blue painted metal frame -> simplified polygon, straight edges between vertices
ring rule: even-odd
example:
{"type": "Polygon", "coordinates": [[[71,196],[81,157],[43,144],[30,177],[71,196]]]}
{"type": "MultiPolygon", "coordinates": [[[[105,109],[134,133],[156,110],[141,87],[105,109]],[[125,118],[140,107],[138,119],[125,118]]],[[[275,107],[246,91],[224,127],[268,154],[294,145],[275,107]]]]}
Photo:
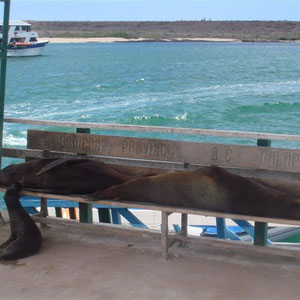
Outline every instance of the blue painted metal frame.
{"type": "MultiPolygon", "coordinates": [[[[243,220],[231,219],[240,227],[250,236],[253,241],[255,233],[254,230],[254,226],[249,223],[248,221],[243,220]]],[[[267,238],[267,243],[268,245],[272,245],[272,242],[268,239],[267,238]]]]}
{"type": "MultiPolygon", "coordinates": [[[[225,237],[226,237],[232,240],[241,240],[241,238],[235,233],[230,229],[229,228],[225,226],[224,228],[225,230],[225,237]]],[[[175,231],[178,232],[182,231],[181,230],[181,228],[178,224],[174,224],[173,226],[175,231]]],[[[205,233],[205,227],[207,226],[199,226],[204,230],[203,233],[205,233]]],[[[217,229],[215,230],[218,231],[218,228],[214,226],[211,226],[217,229]]],[[[194,226],[197,227],[198,227],[198,226],[194,226]]],[[[220,219],[222,219],[221,217],[220,219]]]]}
{"type": "Polygon", "coordinates": [[[220,238],[225,239],[226,237],[226,222],[224,218],[216,218],[217,233],[217,237],[220,238]]]}
{"type": "MultiPolygon", "coordinates": [[[[99,205],[93,205],[94,208],[102,208],[111,209],[112,219],[113,224],[121,224],[121,215],[130,223],[130,225],[142,228],[149,228],[141,221],[130,211],[126,208],[117,208],[113,206],[99,205]]],[[[223,218],[216,218],[216,223],[217,237],[222,239],[228,238],[232,240],[242,240],[236,233],[229,229],[226,225],[226,220],[223,218]]],[[[35,207],[40,207],[40,198],[28,196],[26,196],[21,199],[21,203],[29,214],[35,214],[38,212],[35,207]]],[[[79,207],[77,202],[57,200],[58,199],[48,199],[48,207],[55,207],[64,208],[79,207]]],[[[233,219],[233,221],[249,235],[253,240],[254,236],[254,227],[248,221],[233,219]]],[[[174,228],[176,232],[180,232],[180,226],[175,224],[174,228]]],[[[268,245],[272,244],[271,240],[267,240],[268,245]]]]}
{"type": "MultiPolygon", "coordinates": [[[[113,224],[121,224],[121,215],[133,226],[144,228],[148,227],[142,222],[132,213],[126,208],[117,208],[113,206],[99,205],[93,205],[94,208],[102,208],[111,209],[112,214],[112,218],[113,224]]],[[[40,207],[40,198],[28,196],[26,196],[21,199],[21,203],[28,213],[33,214],[37,213],[36,207],[40,207]]],[[[76,202],[68,201],[64,201],[50,198],[47,202],[48,207],[55,207],[64,208],[79,207],[79,204],[76,202]]]]}

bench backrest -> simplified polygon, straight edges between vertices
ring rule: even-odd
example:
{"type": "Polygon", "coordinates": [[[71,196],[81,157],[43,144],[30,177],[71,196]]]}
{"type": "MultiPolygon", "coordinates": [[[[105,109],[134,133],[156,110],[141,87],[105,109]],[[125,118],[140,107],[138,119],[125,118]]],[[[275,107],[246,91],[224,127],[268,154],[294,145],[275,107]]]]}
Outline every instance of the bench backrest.
{"type": "Polygon", "coordinates": [[[124,137],[101,135],[78,133],[57,132],[33,130],[28,130],[28,149],[36,149],[48,151],[62,152],[109,157],[117,157],[141,160],[146,160],[178,163],[198,165],[215,165],[233,168],[243,168],[276,172],[284,176],[288,173],[296,178],[300,171],[300,149],[286,149],[265,147],[234,145],[166,140],[124,137]]]}

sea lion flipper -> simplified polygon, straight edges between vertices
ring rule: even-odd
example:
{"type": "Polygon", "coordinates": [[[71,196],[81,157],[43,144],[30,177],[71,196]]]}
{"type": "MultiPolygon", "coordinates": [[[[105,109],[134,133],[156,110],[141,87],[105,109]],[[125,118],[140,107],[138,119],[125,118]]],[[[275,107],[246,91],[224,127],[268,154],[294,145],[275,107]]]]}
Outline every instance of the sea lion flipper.
{"type": "Polygon", "coordinates": [[[6,259],[9,260],[23,258],[29,255],[34,253],[36,251],[32,251],[28,245],[28,241],[24,240],[25,239],[21,236],[16,239],[6,248],[3,251],[0,258],[6,259]]]}
{"type": "Polygon", "coordinates": [[[10,245],[15,239],[15,237],[11,234],[8,240],[7,241],[0,245],[0,249],[3,249],[10,245]]]}
{"type": "Polygon", "coordinates": [[[63,166],[70,165],[78,164],[83,163],[89,160],[85,159],[74,159],[66,158],[64,159],[58,159],[51,162],[41,169],[36,175],[40,175],[49,171],[52,170],[56,169],[63,166]]]}

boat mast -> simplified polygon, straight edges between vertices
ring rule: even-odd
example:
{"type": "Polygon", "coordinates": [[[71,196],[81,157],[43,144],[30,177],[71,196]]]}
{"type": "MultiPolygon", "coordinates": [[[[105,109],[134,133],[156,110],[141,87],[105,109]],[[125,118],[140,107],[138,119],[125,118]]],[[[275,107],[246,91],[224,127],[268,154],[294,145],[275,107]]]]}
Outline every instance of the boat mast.
{"type": "Polygon", "coordinates": [[[8,40],[9,20],[10,4],[10,0],[0,0],[0,2],[4,2],[4,12],[3,16],[2,33],[2,42],[0,45],[0,58],[1,62],[0,93],[0,166],[1,168],[2,158],[3,136],[3,129],[4,115],[5,93],[6,76],[7,60],[7,50],[8,40]]]}

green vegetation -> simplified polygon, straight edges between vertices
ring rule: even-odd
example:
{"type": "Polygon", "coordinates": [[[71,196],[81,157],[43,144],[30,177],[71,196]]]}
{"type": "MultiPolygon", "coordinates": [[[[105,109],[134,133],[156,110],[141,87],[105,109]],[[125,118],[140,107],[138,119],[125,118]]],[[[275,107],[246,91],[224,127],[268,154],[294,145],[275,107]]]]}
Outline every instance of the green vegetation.
{"type": "Polygon", "coordinates": [[[295,41],[300,40],[300,37],[280,37],[279,40],[284,41],[295,41]]]}
{"type": "Polygon", "coordinates": [[[118,37],[128,39],[135,38],[137,37],[133,35],[123,31],[81,31],[77,32],[71,31],[61,31],[54,34],[52,32],[48,37],[68,38],[84,38],[103,37],[118,37]]]}

